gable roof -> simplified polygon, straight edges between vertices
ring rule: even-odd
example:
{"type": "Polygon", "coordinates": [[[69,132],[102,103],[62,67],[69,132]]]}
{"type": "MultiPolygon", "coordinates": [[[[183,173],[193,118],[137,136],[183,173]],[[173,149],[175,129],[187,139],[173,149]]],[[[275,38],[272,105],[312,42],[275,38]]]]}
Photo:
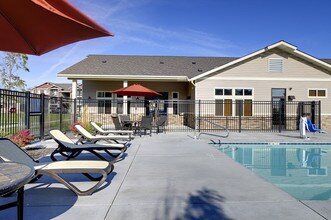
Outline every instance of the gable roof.
{"type": "Polygon", "coordinates": [[[115,55],[89,55],[87,58],[60,72],[57,76],[60,77],[67,77],[73,79],[110,79],[117,80],[115,79],[123,80],[123,78],[127,79],[162,80],[167,80],[188,81],[188,79],[199,75],[202,73],[223,65],[237,59],[233,57],[191,57],[169,56],[137,56],[115,55]]]}
{"type": "Polygon", "coordinates": [[[297,49],[297,47],[288,43],[284,41],[280,41],[278,42],[270,45],[264,48],[252,53],[238,59],[232,61],[208,71],[201,74],[190,79],[190,81],[193,81],[209,75],[238,63],[244,61],[268,51],[273,49],[278,48],[296,56],[301,58],[302,59],[321,67],[327,70],[331,71],[331,59],[318,59],[297,49]]]}
{"type": "Polygon", "coordinates": [[[273,49],[280,49],[320,67],[325,69],[331,72],[331,59],[318,59],[297,49],[297,47],[284,41],[279,41],[255,52],[254,52],[242,57],[205,57],[171,56],[140,56],[118,55],[89,55],[88,57],[57,74],[58,77],[66,77],[69,79],[92,79],[96,80],[100,79],[123,80],[140,80],[151,81],[155,80],[180,81],[193,81],[209,75],[226,68],[229,67],[273,49]]]}

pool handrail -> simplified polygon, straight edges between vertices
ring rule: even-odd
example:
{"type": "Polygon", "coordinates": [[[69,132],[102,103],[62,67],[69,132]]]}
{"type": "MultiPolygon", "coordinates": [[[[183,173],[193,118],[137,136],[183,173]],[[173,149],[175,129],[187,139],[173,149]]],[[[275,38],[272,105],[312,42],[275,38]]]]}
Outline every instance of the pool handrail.
{"type": "Polygon", "coordinates": [[[200,139],[200,136],[203,135],[207,135],[219,137],[226,138],[229,136],[229,130],[225,127],[215,123],[203,118],[199,117],[197,117],[197,120],[205,121],[206,122],[222,129],[226,131],[226,135],[225,136],[221,135],[215,134],[204,132],[199,132],[198,136],[197,134],[196,136],[196,128],[195,131],[195,136],[194,134],[195,139],[200,139]]]}

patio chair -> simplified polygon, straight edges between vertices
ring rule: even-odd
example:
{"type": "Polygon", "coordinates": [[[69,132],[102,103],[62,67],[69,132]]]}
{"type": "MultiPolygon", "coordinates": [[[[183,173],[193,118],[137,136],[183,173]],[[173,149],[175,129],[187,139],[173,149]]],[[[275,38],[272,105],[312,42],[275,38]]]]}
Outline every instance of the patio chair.
{"type": "Polygon", "coordinates": [[[120,158],[127,149],[128,144],[109,144],[105,145],[95,144],[87,144],[89,143],[79,145],[74,143],[71,139],[66,136],[62,131],[54,129],[50,131],[50,134],[53,139],[58,143],[58,146],[56,150],[52,152],[50,156],[53,161],[57,161],[55,154],[60,154],[66,158],[66,160],[69,160],[76,157],[81,153],[84,151],[90,152],[91,153],[98,157],[99,159],[109,161],[98,152],[99,151],[103,151],[112,157],[112,161],[116,160],[116,159],[120,158]],[[114,153],[110,151],[118,151],[118,153],[114,153]]]}
{"type": "Polygon", "coordinates": [[[130,141],[130,136],[126,135],[110,135],[106,136],[102,135],[93,135],[80,125],[76,123],[75,127],[80,135],[81,136],[77,143],[87,143],[85,142],[95,143],[99,141],[105,141],[111,143],[119,143],[119,140],[130,141]]]}
{"type": "Polygon", "coordinates": [[[136,133],[137,133],[138,130],[140,137],[141,137],[143,131],[146,136],[147,134],[147,130],[149,130],[149,133],[151,137],[152,135],[152,126],[153,128],[152,124],[153,118],[150,116],[143,116],[141,121],[139,125],[137,125],[135,129],[136,133]]]}
{"type": "Polygon", "coordinates": [[[44,163],[40,163],[34,160],[20,148],[14,143],[10,140],[6,138],[0,138],[0,161],[9,161],[13,162],[22,163],[32,167],[36,170],[36,178],[44,175],[49,176],[60,182],[73,192],[80,196],[90,195],[96,190],[106,181],[107,175],[113,171],[114,167],[113,163],[105,161],[94,161],[90,160],[78,161],[60,161],[44,163]],[[90,180],[94,180],[98,179],[97,183],[92,187],[88,189],[83,190],[79,189],[74,185],[59,175],[64,174],[71,174],[82,174],[89,178],[90,180]],[[97,174],[101,174],[101,178],[95,178],[90,175],[91,173],[97,174]]]}
{"type": "Polygon", "coordinates": [[[132,130],[132,122],[131,124],[130,116],[128,115],[119,115],[119,118],[122,128],[128,130],[132,130]]]}
{"type": "Polygon", "coordinates": [[[128,128],[123,127],[121,123],[120,124],[120,120],[118,116],[112,116],[112,118],[115,128],[115,130],[128,130],[128,128]]]}
{"type": "Polygon", "coordinates": [[[165,115],[161,115],[158,119],[155,124],[156,129],[156,133],[159,133],[161,129],[163,131],[164,131],[165,134],[166,132],[166,128],[167,116],[165,115]]]}
{"type": "Polygon", "coordinates": [[[98,124],[92,121],[90,121],[90,123],[94,129],[95,129],[97,134],[104,135],[115,134],[124,135],[126,135],[124,134],[129,135],[130,139],[132,138],[133,131],[127,130],[105,130],[101,128],[98,124]]]}
{"type": "Polygon", "coordinates": [[[318,129],[315,127],[316,125],[312,123],[313,122],[309,119],[307,119],[306,124],[306,130],[313,133],[319,132],[320,133],[326,133],[326,132],[320,129],[318,129]]]}

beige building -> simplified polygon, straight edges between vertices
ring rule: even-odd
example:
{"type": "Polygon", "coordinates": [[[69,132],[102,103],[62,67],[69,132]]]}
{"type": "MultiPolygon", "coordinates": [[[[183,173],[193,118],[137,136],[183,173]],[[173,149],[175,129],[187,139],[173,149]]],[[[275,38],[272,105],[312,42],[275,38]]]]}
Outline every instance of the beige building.
{"type": "MultiPolygon", "coordinates": [[[[211,115],[223,117],[236,116],[238,105],[232,104],[237,100],[242,100],[243,116],[260,116],[264,111],[253,106],[251,102],[260,101],[315,101],[321,103],[322,127],[326,129],[331,129],[331,104],[330,100],[331,84],[331,59],[320,59],[298,50],[295,46],[284,41],[281,41],[242,57],[183,57],[161,56],[118,56],[92,55],[59,73],[58,76],[67,78],[75,83],[79,80],[83,80],[83,98],[89,98],[93,99],[104,98],[114,99],[118,98],[112,91],[135,83],[139,83],[162,94],[160,99],[171,100],[212,100],[216,103],[213,107],[208,109],[211,115]]],[[[125,100],[129,97],[119,97],[125,100]]]]}

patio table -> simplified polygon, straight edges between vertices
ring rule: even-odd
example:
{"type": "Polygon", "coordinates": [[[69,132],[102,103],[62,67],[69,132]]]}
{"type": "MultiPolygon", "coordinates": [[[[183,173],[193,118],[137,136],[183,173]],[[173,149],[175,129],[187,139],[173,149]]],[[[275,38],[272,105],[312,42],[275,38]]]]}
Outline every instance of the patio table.
{"type": "Polygon", "coordinates": [[[35,172],[34,168],[23,164],[11,162],[2,162],[0,165],[0,196],[3,196],[9,194],[18,190],[17,201],[5,204],[0,206],[0,211],[9,208],[17,206],[17,219],[23,219],[23,211],[24,189],[24,185],[30,181],[33,177],[35,172]]]}

